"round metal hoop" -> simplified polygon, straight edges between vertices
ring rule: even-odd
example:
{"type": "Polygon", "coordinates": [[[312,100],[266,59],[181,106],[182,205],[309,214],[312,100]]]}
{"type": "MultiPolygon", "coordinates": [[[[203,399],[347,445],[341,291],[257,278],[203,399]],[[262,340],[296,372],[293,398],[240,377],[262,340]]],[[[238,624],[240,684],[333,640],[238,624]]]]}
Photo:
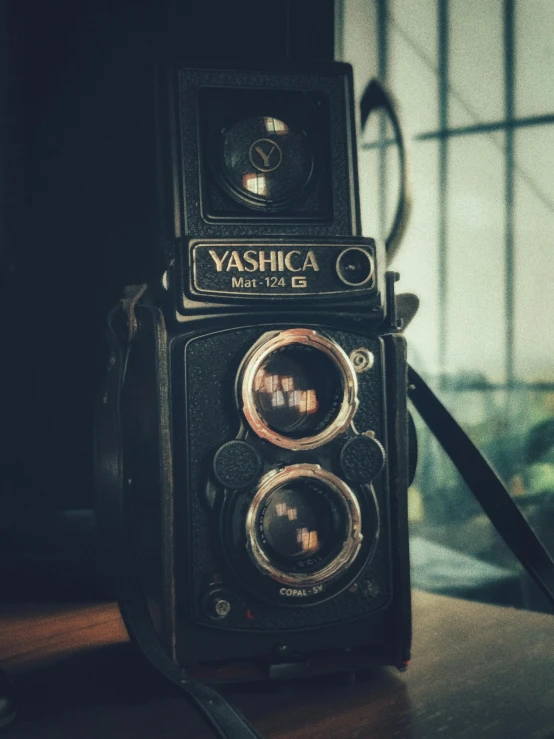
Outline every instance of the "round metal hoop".
{"type": "Polygon", "coordinates": [[[352,564],[359,552],[362,540],[360,507],[356,497],[348,485],[331,473],[323,469],[318,465],[305,463],[289,466],[278,472],[272,471],[261,478],[247,514],[246,525],[247,550],[252,561],[259,571],[282,584],[300,587],[311,587],[331,581],[340,575],[352,564]],[[328,564],[319,571],[308,573],[298,573],[281,570],[270,560],[260,543],[257,531],[257,520],[263,503],[274,490],[284,484],[303,478],[315,479],[337,495],[346,514],[347,530],[341,550],[328,564]]]}
{"type": "Polygon", "coordinates": [[[374,279],[375,273],[375,263],[373,258],[366,250],[359,247],[348,247],[339,254],[336,261],[336,271],[337,275],[342,282],[348,286],[355,287],[360,287],[374,279]],[[344,277],[341,270],[340,265],[342,259],[347,252],[353,252],[353,251],[361,253],[367,258],[370,268],[368,275],[363,281],[357,282],[351,282],[344,277]]]}
{"type": "Polygon", "coordinates": [[[241,375],[241,393],[244,416],[252,429],[259,437],[267,440],[279,447],[294,451],[314,449],[330,441],[345,430],[352,421],[358,406],[358,383],[355,371],[349,358],[339,345],[311,329],[288,329],[280,332],[255,346],[250,354],[245,358],[241,375]],[[334,420],[322,431],[315,435],[301,438],[291,438],[272,430],[266,423],[258,411],[253,390],[255,376],[265,359],[277,350],[291,344],[305,344],[317,349],[333,360],[340,372],[343,388],[343,396],[338,414],[334,420]]]}

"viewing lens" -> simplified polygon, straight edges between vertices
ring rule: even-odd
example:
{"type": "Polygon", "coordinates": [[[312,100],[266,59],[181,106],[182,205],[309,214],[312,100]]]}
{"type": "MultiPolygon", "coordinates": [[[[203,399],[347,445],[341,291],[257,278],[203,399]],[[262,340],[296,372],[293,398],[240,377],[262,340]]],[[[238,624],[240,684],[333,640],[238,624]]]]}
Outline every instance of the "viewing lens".
{"type": "Polygon", "coordinates": [[[323,487],[301,478],[277,489],[268,496],[260,517],[260,532],[269,556],[277,560],[293,561],[318,554],[322,556],[340,540],[340,527],[341,515],[323,487]]]}
{"type": "Polygon", "coordinates": [[[315,434],[334,420],[338,413],[343,394],[343,387],[340,373],[334,362],[320,351],[312,347],[298,344],[291,344],[270,355],[262,364],[256,373],[254,380],[254,395],[259,414],[268,426],[273,430],[293,438],[298,438],[315,434]]]}
{"type": "Polygon", "coordinates": [[[334,438],[348,427],[357,409],[357,379],[351,361],[338,344],[311,329],[296,328],[265,334],[245,358],[240,371],[239,385],[245,418],[252,430],[259,436],[278,446],[292,450],[317,448],[334,438]]]}

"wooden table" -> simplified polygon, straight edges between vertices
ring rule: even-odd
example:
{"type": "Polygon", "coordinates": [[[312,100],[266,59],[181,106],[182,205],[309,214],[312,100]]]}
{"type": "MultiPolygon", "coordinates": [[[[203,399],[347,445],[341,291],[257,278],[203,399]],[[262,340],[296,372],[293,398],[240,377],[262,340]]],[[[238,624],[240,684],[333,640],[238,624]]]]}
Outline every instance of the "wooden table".
{"type": "MultiPolygon", "coordinates": [[[[434,737],[449,739],[551,739],[554,735],[554,617],[415,592],[414,597],[414,638],[413,661],[404,675],[388,667],[352,684],[342,675],[301,682],[228,687],[223,691],[267,739],[428,739],[434,737]]],[[[41,605],[0,608],[0,666],[13,676],[20,696],[19,720],[0,732],[0,739],[87,739],[91,737],[135,739],[208,739],[213,734],[183,696],[148,668],[130,644],[115,605],[41,605]]]]}

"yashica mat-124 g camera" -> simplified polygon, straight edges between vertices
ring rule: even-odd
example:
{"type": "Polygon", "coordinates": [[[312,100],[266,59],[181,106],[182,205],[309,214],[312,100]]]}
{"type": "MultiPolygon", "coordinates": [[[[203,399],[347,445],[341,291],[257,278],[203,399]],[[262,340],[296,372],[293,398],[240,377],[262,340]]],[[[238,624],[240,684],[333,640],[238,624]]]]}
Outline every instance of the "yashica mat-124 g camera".
{"type": "Polygon", "coordinates": [[[159,249],[166,271],[144,291],[132,291],[110,318],[113,351],[97,415],[97,469],[99,512],[123,572],[122,610],[141,641],[155,639],[172,663],[208,680],[246,679],[300,672],[361,669],[374,664],[405,665],[409,658],[411,631],[407,515],[407,489],[415,455],[409,450],[406,349],[395,314],[394,274],[385,272],[384,245],[361,235],[356,159],[352,75],[349,65],[334,63],[305,69],[227,70],[175,68],[159,72],[156,83],[160,230],[159,249]]]}

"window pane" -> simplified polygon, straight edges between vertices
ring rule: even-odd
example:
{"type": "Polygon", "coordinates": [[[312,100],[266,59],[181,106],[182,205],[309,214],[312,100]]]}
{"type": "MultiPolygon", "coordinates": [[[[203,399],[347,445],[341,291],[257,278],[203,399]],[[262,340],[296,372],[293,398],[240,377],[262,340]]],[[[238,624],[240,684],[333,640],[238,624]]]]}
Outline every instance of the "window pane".
{"type": "MultiPolygon", "coordinates": [[[[355,99],[359,100],[365,86],[371,77],[376,76],[378,68],[378,49],[376,11],[376,4],[365,0],[336,0],[341,5],[342,21],[342,38],[337,45],[342,54],[340,60],[352,64],[354,68],[354,77],[355,99]]],[[[341,33],[341,29],[337,27],[337,33],[341,33]]]]}
{"type": "MultiPolygon", "coordinates": [[[[519,431],[522,441],[521,453],[518,457],[519,467],[511,482],[511,490],[519,506],[550,553],[554,555],[554,292],[552,285],[554,271],[554,126],[539,126],[517,130],[515,134],[515,215],[514,221],[515,272],[514,276],[515,312],[514,361],[516,377],[523,383],[511,414],[511,426],[519,431]]],[[[547,610],[546,599],[537,594],[537,588],[528,582],[523,592],[531,594],[531,607],[547,610]]]]}
{"type": "Polygon", "coordinates": [[[419,56],[425,57],[434,69],[437,64],[437,0],[418,0],[418,2],[406,2],[406,0],[388,0],[389,12],[389,33],[400,32],[407,38],[409,45],[413,46],[419,56]]]}
{"type": "Polygon", "coordinates": [[[550,0],[517,0],[515,16],[515,75],[516,79],[515,104],[517,116],[531,116],[554,113],[554,2],[550,0]]]}
{"type": "Polygon", "coordinates": [[[362,232],[365,236],[380,237],[380,199],[379,195],[380,187],[380,149],[376,147],[365,150],[360,150],[358,155],[359,169],[359,187],[362,221],[362,232]]]}
{"type": "Polygon", "coordinates": [[[503,77],[503,47],[502,0],[449,0],[449,80],[452,97],[456,97],[459,105],[451,108],[449,126],[466,125],[466,115],[458,116],[459,106],[471,117],[471,124],[488,121],[498,120],[503,117],[504,104],[503,77]]]}
{"type": "Polygon", "coordinates": [[[527,382],[538,381],[554,382],[554,169],[554,125],[522,129],[515,133],[515,157],[516,161],[515,180],[515,304],[515,370],[518,378],[527,382]]]}
{"type": "Polygon", "coordinates": [[[401,119],[407,138],[419,133],[435,130],[438,124],[436,27],[436,3],[428,0],[412,3],[396,0],[391,3],[391,10],[389,14],[389,50],[388,83],[399,103],[401,119]]]}
{"type": "Polygon", "coordinates": [[[438,371],[438,318],[439,314],[438,277],[438,189],[437,181],[438,163],[438,145],[435,141],[421,142],[411,153],[411,175],[413,194],[413,204],[410,220],[400,248],[392,264],[392,268],[400,273],[401,279],[397,286],[398,292],[414,292],[420,299],[420,306],[417,315],[406,332],[410,360],[419,371],[435,375],[438,371]]]}
{"type": "Polygon", "coordinates": [[[446,369],[450,374],[468,373],[482,375],[490,381],[503,381],[505,377],[505,290],[504,223],[505,203],[503,158],[493,139],[485,135],[473,135],[450,139],[448,169],[449,174],[447,277],[446,305],[447,315],[446,356],[446,369]]]}
{"type": "MultiPolygon", "coordinates": [[[[387,147],[386,154],[386,179],[387,177],[386,212],[385,220],[386,226],[386,230],[385,237],[388,236],[392,228],[399,201],[400,191],[400,167],[399,148],[395,145],[387,147]]],[[[390,128],[390,136],[394,137],[392,126],[390,128]]]]}
{"type": "MultiPolygon", "coordinates": [[[[437,3],[431,0],[388,0],[388,84],[397,99],[410,147],[414,205],[405,239],[391,267],[401,273],[399,292],[415,292],[421,299],[420,311],[407,331],[410,361],[432,382],[442,369],[449,375],[435,390],[492,463],[547,548],[554,554],[554,240],[554,126],[518,129],[515,133],[515,217],[514,311],[516,386],[506,387],[506,249],[505,132],[457,136],[448,140],[448,193],[439,193],[438,138],[424,141],[416,137],[438,126],[437,3]],[[446,198],[447,285],[439,295],[439,210],[441,198],[446,198]],[[439,348],[446,352],[446,366],[439,366],[439,348]],[[447,328],[443,336],[438,335],[445,315],[447,328]]],[[[422,423],[418,421],[419,465],[409,499],[414,585],[436,591],[539,609],[549,607],[506,549],[456,471],[422,423]]],[[[449,125],[472,126],[479,122],[502,121],[504,115],[503,0],[449,0],[449,125]]],[[[553,57],[554,0],[516,1],[516,70],[518,115],[554,114],[553,57]]],[[[379,236],[384,189],[389,223],[396,203],[397,169],[395,146],[386,148],[386,181],[381,181],[381,151],[376,147],[359,153],[364,234],[379,236]]],[[[376,3],[367,3],[363,13],[370,18],[371,34],[356,21],[358,55],[348,57],[357,68],[364,64],[364,82],[377,71],[376,3]],[[375,43],[368,63],[364,34],[375,43]]],[[[364,138],[365,143],[378,144],[380,125],[376,116],[364,138]]]]}
{"type": "MultiPolygon", "coordinates": [[[[409,491],[410,538],[410,555],[412,567],[412,585],[417,588],[459,597],[517,606],[533,606],[532,594],[527,598],[522,598],[522,581],[526,581],[514,556],[503,541],[448,457],[414,411],[418,440],[418,465],[414,482],[409,491]]],[[[491,428],[501,415],[504,404],[501,398],[489,398],[489,393],[461,392],[443,393],[443,398],[448,405],[462,411],[464,425],[472,437],[482,437],[487,426],[491,428]]],[[[494,454],[495,450],[485,443],[485,452],[494,454]]],[[[494,440],[496,428],[490,435],[494,440]]]]}
{"type": "Polygon", "coordinates": [[[380,109],[371,114],[359,147],[359,169],[360,195],[363,235],[384,239],[390,230],[398,200],[399,184],[399,163],[398,148],[394,142],[395,138],[393,129],[386,114],[380,109]],[[381,126],[383,127],[384,141],[381,148],[381,126]]]}
{"type": "Polygon", "coordinates": [[[448,118],[450,127],[464,127],[476,125],[477,121],[475,116],[462,96],[457,90],[450,87],[448,97],[448,118]]]}
{"type": "Polygon", "coordinates": [[[380,140],[380,134],[382,123],[382,121],[386,121],[386,114],[380,108],[371,113],[367,121],[364,129],[360,136],[360,140],[363,145],[369,144],[369,145],[374,146],[378,144],[380,140]]]}

